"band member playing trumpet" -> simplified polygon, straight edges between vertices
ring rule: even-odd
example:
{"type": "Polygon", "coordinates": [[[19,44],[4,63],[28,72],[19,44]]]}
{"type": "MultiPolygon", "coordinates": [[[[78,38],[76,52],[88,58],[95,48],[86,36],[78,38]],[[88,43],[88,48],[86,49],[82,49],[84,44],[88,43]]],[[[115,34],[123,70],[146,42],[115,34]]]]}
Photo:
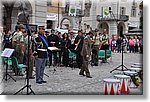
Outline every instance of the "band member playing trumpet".
{"type": "Polygon", "coordinates": [[[74,50],[76,51],[76,57],[77,67],[80,69],[82,65],[82,60],[81,51],[83,46],[83,42],[84,38],[82,33],[79,29],[78,33],[77,37],[76,37],[74,42],[75,48],[74,50]]]}

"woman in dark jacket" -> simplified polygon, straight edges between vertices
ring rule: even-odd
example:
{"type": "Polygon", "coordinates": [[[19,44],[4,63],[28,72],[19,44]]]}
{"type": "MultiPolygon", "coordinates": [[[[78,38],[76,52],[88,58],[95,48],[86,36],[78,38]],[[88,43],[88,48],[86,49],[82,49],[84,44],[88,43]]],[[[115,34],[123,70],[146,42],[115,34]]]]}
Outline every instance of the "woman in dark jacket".
{"type": "Polygon", "coordinates": [[[63,38],[61,43],[62,45],[63,58],[62,61],[63,65],[67,67],[69,63],[69,53],[68,49],[71,45],[71,41],[68,37],[68,34],[66,33],[65,32],[62,36],[63,38]]]}

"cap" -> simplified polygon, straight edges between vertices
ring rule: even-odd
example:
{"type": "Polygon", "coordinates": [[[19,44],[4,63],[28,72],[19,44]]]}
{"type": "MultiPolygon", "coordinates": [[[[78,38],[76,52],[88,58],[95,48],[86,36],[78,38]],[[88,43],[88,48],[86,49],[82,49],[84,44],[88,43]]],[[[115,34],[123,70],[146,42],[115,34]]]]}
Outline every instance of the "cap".
{"type": "Polygon", "coordinates": [[[78,34],[79,32],[83,33],[82,32],[81,30],[78,30],[78,34]]]}
{"type": "Polygon", "coordinates": [[[88,33],[93,35],[93,32],[89,31],[91,32],[88,33]]]}
{"type": "Polygon", "coordinates": [[[18,25],[18,29],[25,29],[25,26],[23,24],[19,24],[21,25],[18,25]]]}

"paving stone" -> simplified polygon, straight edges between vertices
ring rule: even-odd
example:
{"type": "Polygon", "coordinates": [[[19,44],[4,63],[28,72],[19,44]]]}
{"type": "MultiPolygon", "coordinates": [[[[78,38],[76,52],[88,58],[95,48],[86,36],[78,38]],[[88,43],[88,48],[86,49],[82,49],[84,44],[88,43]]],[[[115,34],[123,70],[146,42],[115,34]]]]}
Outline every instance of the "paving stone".
{"type": "MultiPolygon", "coordinates": [[[[79,69],[77,68],[73,69],[68,67],[66,69],[66,67],[46,67],[45,72],[49,77],[44,76],[44,79],[48,82],[40,85],[35,82],[35,79],[31,79],[30,82],[31,87],[35,93],[35,94],[44,95],[60,95],[58,94],[68,95],[72,94],[73,95],[90,94],[99,95],[103,95],[103,89],[104,91],[103,84],[103,79],[106,78],[113,78],[114,75],[119,73],[120,74],[123,72],[119,71],[115,71],[112,73],[110,73],[111,70],[115,68],[119,65],[121,64],[121,53],[113,53],[112,62],[109,61],[111,60],[107,60],[111,63],[109,65],[108,63],[97,66],[93,66],[93,67],[89,65],[89,68],[91,75],[94,78],[89,79],[85,77],[79,75],[79,69]],[[55,68],[57,72],[53,73],[53,69],[55,68]]],[[[4,86],[3,88],[4,90],[2,94],[13,94],[26,85],[25,78],[25,76],[21,77],[16,76],[12,76],[18,81],[16,82],[15,82],[11,79],[10,79],[6,82],[7,81],[3,81],[4,86]]],[[[142,54],[126,53],[124,55],[124,64],[129,68],[134,63],[141,63],[142,59],[142,54]]],[[[131,92],[128,94],[137,94],[142,95],[143,93],[142,89],[143,87],[142,82],[139,87],[135,89],[131,89],[131,92]]],[[[20,94],[26,94],[26,89],[19,93],[20,94]]]]}

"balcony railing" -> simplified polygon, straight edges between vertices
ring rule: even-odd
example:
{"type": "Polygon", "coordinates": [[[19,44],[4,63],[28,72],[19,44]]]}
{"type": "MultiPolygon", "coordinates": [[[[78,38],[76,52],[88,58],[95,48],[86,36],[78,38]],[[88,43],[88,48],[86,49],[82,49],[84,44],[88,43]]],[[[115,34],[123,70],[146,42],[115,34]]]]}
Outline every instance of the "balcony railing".
{"type": "Polygon", "coordinates": [[[118,18],[117,15],[112,15],[105,17],[102,15],[97,15],[97,21],[124,21],[125,22],[129,20],[129,16],[127,15],[118,15],[118,18]]]}
{"type": "Polygon", "coordinates": [[[85,14],[83,10],[77,9],[76,16],[83,17],[85,16],[85,14]]]}

